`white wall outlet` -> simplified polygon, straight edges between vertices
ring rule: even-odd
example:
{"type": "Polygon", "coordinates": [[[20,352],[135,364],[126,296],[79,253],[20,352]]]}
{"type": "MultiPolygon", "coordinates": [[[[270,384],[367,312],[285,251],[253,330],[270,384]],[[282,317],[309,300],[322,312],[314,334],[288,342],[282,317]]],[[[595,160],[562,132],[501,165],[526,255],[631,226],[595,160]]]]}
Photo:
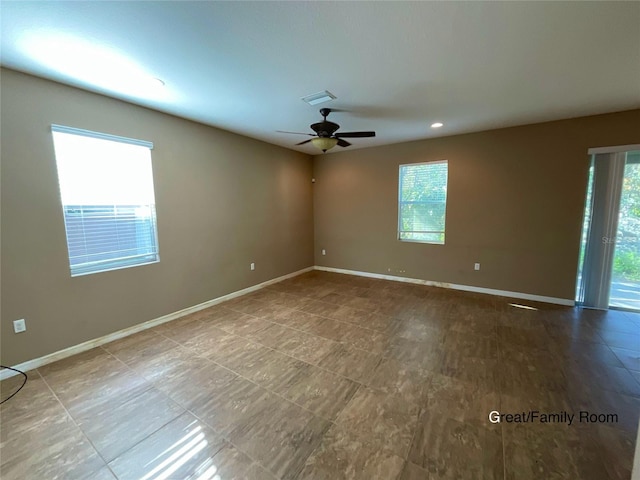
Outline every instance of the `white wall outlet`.
{"type": "Polygon", "coordinates": [[[326,250],[324,249],[322,249],[321,252],[322,255],[326,255],[326,250]]]}
{"type": "Polygon", "coordinates": [[[13,321],[14,332],[16,333],[20,333],[26,331],[26,324],[25,319],[21,319],[13,321]]]}
{"type": "Polygon", "coordinates": [[[474,266],[474,270],[479,271],[480,269],[480,263],[475,263],[474,266]]]}
{"type": "Polygon", "coordinates": [[[252,262],[250,265],[250,270],[253,270],[251,271],[255,270],[255,263],[252,262]]]}

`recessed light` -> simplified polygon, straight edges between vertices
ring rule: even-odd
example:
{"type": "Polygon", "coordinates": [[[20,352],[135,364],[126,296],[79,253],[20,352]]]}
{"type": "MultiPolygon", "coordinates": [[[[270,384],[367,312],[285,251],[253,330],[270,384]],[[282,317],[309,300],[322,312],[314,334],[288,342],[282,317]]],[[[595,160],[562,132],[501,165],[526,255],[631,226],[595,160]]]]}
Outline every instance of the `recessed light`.
{"type": "Polygon", "coordinates": [[[332,100],[338,98],[330,92],[325,90],[325,91],[320,92],[302,97],[302,100],[312,106],[332,100]]]}
{"type": "Polygon", "coordinates": [[[431,123],[431,128],[441,128],[444,124],[440,122],[436,122],[432,124],[431,123]]]}

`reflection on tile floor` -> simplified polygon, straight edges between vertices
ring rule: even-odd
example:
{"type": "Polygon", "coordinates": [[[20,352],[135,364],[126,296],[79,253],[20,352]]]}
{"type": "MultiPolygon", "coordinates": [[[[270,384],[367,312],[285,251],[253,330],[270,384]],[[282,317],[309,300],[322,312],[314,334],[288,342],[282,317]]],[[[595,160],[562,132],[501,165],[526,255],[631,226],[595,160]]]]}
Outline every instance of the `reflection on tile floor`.
{"type": "MultiPolygon", "coordinates": [[[[157,480],[300,479],[629,479],[640,412],[640,316],[619,311],[598,312],[315,271],[29,372],[29,382],[18,395],[1,406],[0,478],[4,479],[157,480]],[[490,423],[488,416],[491,410],[513,414],[527,412],[576,414],[573,423],[490,423]],[[579,421],[580,411],[602,416],[594,422],[579,421]]],[[[1,382],[3,399],[21,384],[20,376],[1,382]]]]}

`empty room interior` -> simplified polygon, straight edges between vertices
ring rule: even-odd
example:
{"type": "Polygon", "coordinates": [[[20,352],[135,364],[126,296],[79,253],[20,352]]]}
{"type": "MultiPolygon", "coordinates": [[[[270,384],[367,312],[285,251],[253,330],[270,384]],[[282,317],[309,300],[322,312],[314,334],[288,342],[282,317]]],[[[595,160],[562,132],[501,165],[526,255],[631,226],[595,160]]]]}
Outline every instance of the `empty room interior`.
{"type": "Polygon", "coordinates": [[[640,2],[26,2],[2,1],[0,5],[1,262],[0,477],[4,480],[231,480],[640,479],[640,2]]]}

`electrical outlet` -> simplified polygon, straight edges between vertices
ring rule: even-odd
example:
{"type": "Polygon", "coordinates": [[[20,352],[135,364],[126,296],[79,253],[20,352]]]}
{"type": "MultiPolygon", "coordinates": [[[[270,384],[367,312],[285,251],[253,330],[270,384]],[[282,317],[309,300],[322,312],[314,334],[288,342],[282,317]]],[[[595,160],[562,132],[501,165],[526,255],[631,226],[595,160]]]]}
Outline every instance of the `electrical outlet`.
{"type": "Polygon", "coordinates": [[[480,269],[480,263],[475,263],[474,266],[474,270],[479,271],[480,269]]]}
{"type": "Polygon", "coordinates": [[[255,269],[255,263],[252,262],[250,265],[250,270],[254,271],[255,269]]]}
{"type": "Polygon", "coordinates": [[[322,249],[321,253],[323,254],[321,255],[326,255],[326,250],[324,249],[322,249]]]}
{"type": "Polygon", "coordinates": [[[21,319],[13,321],[14,332],[16,333],[20,333],[26,331],[26,324],[25,319],[21,319]]]}

